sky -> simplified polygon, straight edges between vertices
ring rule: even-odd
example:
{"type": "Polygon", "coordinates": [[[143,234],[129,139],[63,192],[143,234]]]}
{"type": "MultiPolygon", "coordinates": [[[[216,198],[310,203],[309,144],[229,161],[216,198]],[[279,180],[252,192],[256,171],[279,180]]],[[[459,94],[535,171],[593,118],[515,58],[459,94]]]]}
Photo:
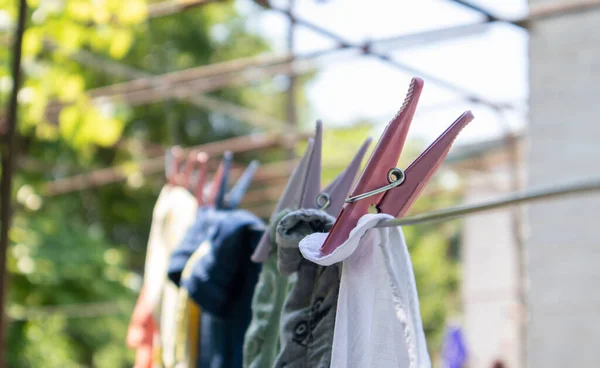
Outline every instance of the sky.
{"type": "MultiPolygon", "coordinates": [[[[499,137],[508,130],[517,131],[524,127],[527,116],[527,32],[514,26],[496,23],[488,26],[477,27],[477,32],[447,38],[443,40],[434,39],[417,43],[396,42],[379,46],[376,50],[391,55],[394,59],[424,73],[415,75],[385,64],[376,58],[360,56],[355,52],[346,52],[317,60],[319,72],[309,84],[306,91],[311,110],[310,120],[323,119],[324,128],[348,125],[360,119],[366,119],[375,123],[380,132],[395,114],[402,103],[411,78],[416,75],[424,78],[425,86],[409,136],[433,140],[465,110],[473,110],[476,119],[461,133],[456,144],[467,143],[499,137]],[[513,104],[516,108],[499,113],[483,105],[466,101],[462,95],[452,92],[429,81],[426,75],[432,75],[458,85],[489,101],[513,104]]],[[[454,26],[481,22],[484,17],[474,11],[445,0],[296,0],[295,12],[297,16],[343,36],[348,41],[356,43],[454,26]]],[[[250,14],[252,28],[271,41],[277,51],[285,51],[288,26],[286,17],[278,13],[261,9],[247,0],[237,2],[239,9],[250,14]]],[[[503,18],[517,19],[527,15],[527,3],[523,0],[494,0],[480,1],[470,0],[503,18]]],[[[302,54],[333,47],[336,43],[302,26],[296,26],[295,53],[302,54]]],[[[274,5],[283,8],[287,7],[287,0],[271,0],[274,5]]]]}

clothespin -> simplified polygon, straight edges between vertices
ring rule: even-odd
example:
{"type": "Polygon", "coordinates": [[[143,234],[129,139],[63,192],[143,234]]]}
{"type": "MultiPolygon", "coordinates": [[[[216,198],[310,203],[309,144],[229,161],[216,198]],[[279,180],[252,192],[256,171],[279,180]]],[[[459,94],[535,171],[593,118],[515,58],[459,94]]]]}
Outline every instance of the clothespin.
{"type": "Polygon", "coordinates": [[[195,167],[198,162],[197,159],[198,151],[192,150],[188,155],[186,159],[184,164],[183,171],[177,179],[178,184],[182,186],[188,190],[190,186],[190,179],[193,171],[195,167]]]}
{"type": "Polygon", "coordinates": [[[179,146],[175,146],[166,151],[165,160],[165,167],[166,177],[168,184],[173,185],[177,185],[177,181],[181,163],[182,157],[182,151],[179,146]]]}
{"type": "Polygon", "coordinates": [[[232,188],[225,197],[224,202],[226,207],[230,209],[234,209],[239,206],[245,194],[248,189],[257,170],[260,164],[257,160],[253,160],[239,178],[232,188]]]}
{"type": "MultiPolygon", "coordinates": [[[[314,138],[309,139],[307,148],[297,166],[290,177],[285,189],[276,206],[270,219],[274,219],[277,214],[285,209],[293,210],[298,209],[302,200],[304,191],[308,182],[316,180],[320,181],[320,166],[317,171],[313,170],[309,176],[309,162],[314,150],[314,145],[316,141],[321,140],[321,123],[317,120],[314,138]],[[315,177],[318,172],[318,178],[315,177]]],[[[272,246],[269,233],[265,232],[259,242],[251,258],[253,262],[260,263],[266,261],[270,253],[272,246]]]]}
{"type": "Polygon", "coordinates": [[[359,219],[367,213],[371,204],[375,205],[379,213],[386,213],[396,217],[401,217],[407,212],[446,157],[452,144],[459,133],[473,118],[472,112],[468,111],[464,113],[443,133],[404,171],[396,167],[406,139],[423,87],[423,79],[413,77],[408,92],[400,110],[386,128],[350,196],[345,201],[343,208],[322,247],[321,252],[325,255],[331,254],[337,247],[347,240],[351,230],[357,225],[359,219]]]}
{"type": "Polygon", "coordinates": [[[300,193],[301,195],[300,203],[298,207],[302,209],[320,209],[333,216],[337,216],[351,187],[354,182],[364,155],[371,141],[370,137],[365,141],[347,167],[328,185],[322,190],[320,189],[321,181],[322,159],[322,124],[319,120],[318,125],[318,132],[315,134],[312,152],[307,162],[307,179],[304,190],[300,193]]]}
{"type": "Polygon", "coordinates": [[[210,199],[207,203],[212,205],[214,204],[215,208],[223,208],[223,204],[226,188],[227,190],[229,172],[230,172],[231,163],[233,156],[231,151],[224,152],[222,160],[213,178],[213,181],[210,190],[210,199]]]}
{"type": "Polygon", "coordinates": [[[204,152],[199,152],[196,156],[196,160],[198,164],[198,174],[194,190],[194,195],[200,207],[204,204],[204,189],[207,173],[207,167],[209,156],[204,152]]]}
{"type": "MultiPolygon", "coordinates": [[[[274,211],[272,218],[284,209],[313,208],[319,208],[331,215],[337,215],[353,183],[365,153],[371,141],[370,137],[365,141],[348,166],[324,189],[320,191],[321,173],[322,133],[322,122],[317,121],[314,139],[310,141],[306,151],[297,167],[290,178],[283,194],[274,211]]],[[[253,262],[263,262],[267,259],[272,245],[268,233],[264,233],[252,257],[253,262]]]]}
{"type": "Polygon", "coordinates": [[[315,201],[317,207],[323,210],[333,216],[337,216],[340,211],[351,188],[354,183],[364,156],[372,140],[371,138],[367,138],[355,155],[348,166],[328,185],[325,187],[317,197],[315,201]]]}

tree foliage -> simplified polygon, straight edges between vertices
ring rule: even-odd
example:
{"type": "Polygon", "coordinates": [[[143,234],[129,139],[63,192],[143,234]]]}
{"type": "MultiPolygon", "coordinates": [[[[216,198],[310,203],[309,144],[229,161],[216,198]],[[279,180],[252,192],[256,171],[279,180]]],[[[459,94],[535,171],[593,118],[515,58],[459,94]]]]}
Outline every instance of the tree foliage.
{"type": "MultiPolygon", "coordinates": [[[[21,112],[19,124],[19,166],[14,185],[17,204],[8,257],[9,283],[9,367],[130,367],[133,355],[125,346],[126,329],[140,280],[153,205],[163,181],[162,177],[138,175],[135,162],[149,156],[145,146],[194,145],[249,133],[256,128],[240,121],[178,100],[164,100],[144,106],[132,107],[118,100],[91,99],[85,90],[124,81],[123,77],[108,74],[74,60],[72,55],[83,50],[152,74],[158,74],[261,53],[269,50],[269,43],[248,29],[246,19],[237,12],[232,4],[212,4],[171,16],[148,20],[145,0],[28,0],[30,8],[24,43],[24,84],[19,94],[21,112]],[[120,163],[130,163],[130,181],[54,197],[43,196],[43,183],[94,169],[120,163]],[[48,107],[57,103],[65,107],[57,114],[47,114],[48,107]]],[[[423,226],[404,229],[410,245],[421,298],[421,306],[428,337],[437,345],[447,311],[448,299],[456,288],[457,267],[448,256],[449,238],[457,229],[423,226]]],[[[337,131],[325,129],[323,182],[329,182],[351,158],[372,128],[368,123],[361,122],[337,131]]],[[[284,95],[281,84],[267,81],[242,88],[226,88],[210,95],[283,118],[284,95]]],[[[10,41],[0,47],[0,96],[4,101],[11,89],[9,71],[10,41]]],[[[16,1],[0,0],[0,27],[12,28],[16,14],[16,1]]],[[[264,162],[281,158],[280,153],[238,155],[242,161],[258,157],[264,162]]],[[[440,206],[439,198],[427,198],[416,203],[416,211],[440,206]]],[[[301,111],[308,110],[301,89],[298,98],[301,111]]],[[[299,78],[301,86],[310,76],[299,78]]],[[[447,203],[455,198],[443,197],[447,203]]]]}

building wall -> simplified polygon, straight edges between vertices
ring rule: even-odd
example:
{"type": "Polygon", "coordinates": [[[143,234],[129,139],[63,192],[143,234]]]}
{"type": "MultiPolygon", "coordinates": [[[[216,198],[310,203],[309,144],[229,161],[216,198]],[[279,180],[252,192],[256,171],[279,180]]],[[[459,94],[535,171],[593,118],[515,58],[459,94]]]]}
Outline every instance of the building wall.
{"type": "MultiPolygon", "coordinates": [[[[596,348],[600,338],[600,240],[597,232],[599,225],[600,195],[582,197],[575,197],[529,205],[527,210],[529,231],[526,242],[529,285],[528,297],[529,315],[527,327],[528,337],[527,357],[528,367],[600,367],[600,349],[596,348]]],[[[530,124],[528,134],[528,186],[535,186],[600,176],[600,11],[589,12],[536,22],[532,29],[530,39],[530,124]]],[[[530,0],[531,6],[552,1],[530,0]]]]}
{"type": "MultiPolygon", "coordinates": [[[[501,359],[511,368],[519,368],[519,339],[518,335],[519,311],[517,295],[515,245],[511,222],[511,208],[469,216],[464,219],[462,249],[462,262],[463,278],[462,291],[463,301],[464,329],[469,351],[469,368],[489,368],[495,359],[501,359]]],[[[483,174],[469,174],[465,201],[477,203],[496,198],[505,193],[508,188],[506,175],[490,180],[490,172],[483,174]]],[[[497,164],[494,170],[498,174],[497,164]]]]}

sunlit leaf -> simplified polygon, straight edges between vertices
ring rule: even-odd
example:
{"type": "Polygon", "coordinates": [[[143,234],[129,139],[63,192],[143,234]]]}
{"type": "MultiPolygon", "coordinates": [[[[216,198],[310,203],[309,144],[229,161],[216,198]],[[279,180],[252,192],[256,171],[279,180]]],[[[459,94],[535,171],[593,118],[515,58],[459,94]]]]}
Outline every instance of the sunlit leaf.
{"type": "Polygon", "coordinates": [[[81,26],[71,22],[60,22],[59,28],[56,32],[57,41],[60,45],[62,49],[69,52],[73,52],[80,48],[83,44],[85,35],[84,31],[81,26]]]}
{"type": "Polygon", "coordinates": [[[62,109],[59,115],[60,129],[59,127],[61,137],[66,140],[71,140],[74,138],[77,131],[77,128],[80,122],[81,116],[80,112],[77,106],[69,106],[62,109]]]}
{"type": "Polygon", "coordinates": [[[115,118],[110,118],[104,120],[101,126],[97,128],[94,141],[100,146],[109,147],[115,144],[119,138],[123,129],[123,122],[115,118]]]}
{"type": "Polygon", "coordinates": [[[40,140],[44,140],[49,141],[56,140],[59,136],[59,131],[58,127],[54,124],[43,122],[36,126],[36,135],[40,140]]]}
{"type": "Polygon", "coordinates": [[[93,15],[93,6],[90,1],[82,0],[70,0],[66,2],[67,4],[67,14],[75,20],[83,22],[87,22],[91,20],[93,15]]]}
{"type": "Polygon", "coordinates": [[[94,6],[93,11],[93,19],[95,23],[100,24],[105,24],[109,22],[111,18],[111,14],[110,12],[105,5],[105,1],[96,1],[98,2],[93,2],[94,6]]]}
{"type": "Polygon", "coordinates": [[[110,55],[114,58],[119,59],[126,55],[133,41],[133,35],[131,31],[126,29],[115,29],[113,35],[112,42],[111,42],[109,51],[110,55]]]}
{"type": "Polygon", "coordinates": [[[117,13],[117,17],[120,24],[136,24],[140,23],[146,19],[147,15],[147,9],[145,1],[141,0],[130,0],[126,1],[120,1],[120,8],[117,13]]]}
{"type": "Polygon", "coordinates": [[[36,55],[41,51],[43,44],[43,29],[38,27],[31,27],[25,31],[23,42],[23,54],[28,56],[32,56],[36,55]]]}
{"type": "Polygon", "coordinates": [[[60,85],[57,96],[61,102],[65,102],[74,101],[84,90],[84,82],[83,78],[79,75],[73,74],[68,75],[64,75],[59,81],[60,85]]]}

